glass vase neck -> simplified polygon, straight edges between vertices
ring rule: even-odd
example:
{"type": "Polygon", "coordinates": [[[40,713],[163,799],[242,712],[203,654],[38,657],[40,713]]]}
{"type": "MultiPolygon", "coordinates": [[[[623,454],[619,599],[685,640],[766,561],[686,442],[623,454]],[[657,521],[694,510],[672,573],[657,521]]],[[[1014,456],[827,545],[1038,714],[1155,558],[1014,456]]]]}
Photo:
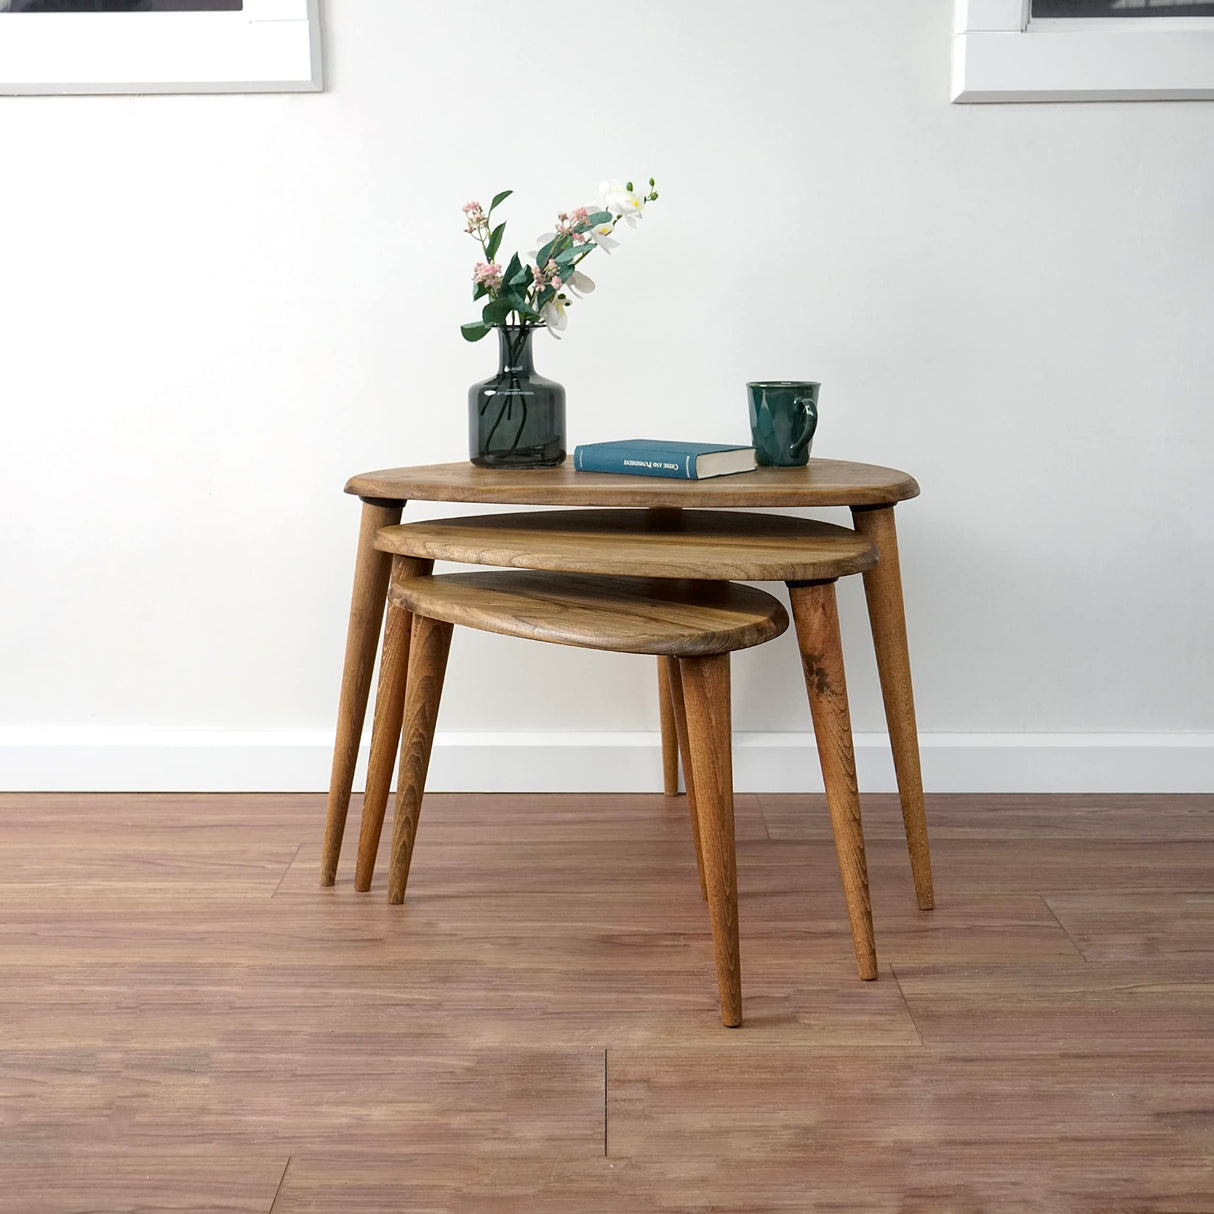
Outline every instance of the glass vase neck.
{"type": "Polygon", "coordinates": [[[504,325],[498,327],[499,353],[500,370],[522,374],[534,374],[534,369],[531,342],[535,326],[504,325]]]}

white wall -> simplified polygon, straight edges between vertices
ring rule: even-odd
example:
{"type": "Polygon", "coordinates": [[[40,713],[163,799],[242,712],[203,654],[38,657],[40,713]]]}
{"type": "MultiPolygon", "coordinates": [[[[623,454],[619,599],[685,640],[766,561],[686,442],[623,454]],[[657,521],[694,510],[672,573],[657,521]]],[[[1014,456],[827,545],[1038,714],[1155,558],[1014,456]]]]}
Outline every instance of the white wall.
{"type": "MultiPolygon", "coordinates": [[[[657,176],[661,199],[612,258],[594,257],[600,292],[575,310],[563,345],[540,337],[539,367],[568,387],[570,443],[638,434],[743,439],[745,379],[804,376],[824,381],[817,454],[901,466],[919,477],[924,496],[900,509],[906,593],[929,782],[938,787],[1203,787],[1214,771],[1210,477],[1214,367],[1214,104],[948,105],[949,1],[671,0],[581,18],[546,3],[326,0],[327,92],[322,95],[0,99],[0,398],[3,415],[0,739],[9,787],[321,787],[336,698],[358,506],[340,487],[356,470],[464,457],[466,385],[492,370],[493,348],[461,341],[474,245],[461,233],[461,203],[513,186],[505,250],[530,247],[557,207],[587,201],[604,175],[657,176]]],[[[461,633],[453,651],[442,724],[446,732],[626,731],[631,764],[591,763],[575,745],[560,780],[569,785],[650,780],[656,712],[651,663],[461,633]]],[[[790,641],[736,659],[734,722],[752,748],[806,740],[767,735],[809,728],[790,641]]],[[[883,724],[858,584],[842,589],[856,730],[877,735],[883,724]]],[[[437,780],[492,779],[462,749],[437,780]]],[[[882,784],[879,737],[865,737],[868,784],[882,784]]],[[[778,768],[776,786],[808,783],[809,762],[778,768]]],[[[511,779],[525,787],[543,748],[523,752],[511,779]]]]}

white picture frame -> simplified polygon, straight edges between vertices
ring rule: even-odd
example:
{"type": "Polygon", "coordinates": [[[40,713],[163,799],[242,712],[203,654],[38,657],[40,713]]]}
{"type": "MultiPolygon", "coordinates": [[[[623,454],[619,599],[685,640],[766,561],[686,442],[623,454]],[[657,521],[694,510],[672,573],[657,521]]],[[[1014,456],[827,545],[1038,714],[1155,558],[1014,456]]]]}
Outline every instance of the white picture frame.
{"type": "Polygon", "coordinates": [[[951,101],[959,103],[1137,100],[1214,100],[1214,18],[1161,18],[1030,20],[1030,0],[956,0],[952,58],[951,101]]]}
{"type": "Polygon", "coordinates": [[[319,91],[323,89],[319,0],[243,0],[243,10],[210,12],[0,13],[0,95],[190,93],[319,91]]]}

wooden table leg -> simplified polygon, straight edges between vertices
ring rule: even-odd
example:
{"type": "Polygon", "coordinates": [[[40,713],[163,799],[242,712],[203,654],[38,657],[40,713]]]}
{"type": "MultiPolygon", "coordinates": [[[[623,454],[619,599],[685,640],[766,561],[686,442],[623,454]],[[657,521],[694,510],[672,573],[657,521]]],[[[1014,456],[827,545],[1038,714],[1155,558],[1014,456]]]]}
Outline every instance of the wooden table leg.
{"type": "Polygon", "coordinates": [[[879,562],[863,576],[877,662],[915,888],[919,907],[925,910],[933,908],[934,897],[924,799],[898,551],[893,506],[874,508],[852,508],[855,529],[874,542],[879,552],[879,562]]]}
{"type": "MultiPolygon", "coordinates": [[[[370,890],[401,735],[412,620],[411,612],[390,604],[388,608],[379,672],[366,783],[362,806],[359,842],[354,885],[358,893],[370,890]]],[[[406,578],[429,575],[433,567],[433,560],[397,555],[392,558],[391,582],[397,583],[406,578]]]]}
{"type": "Polygon", "coordinates": [[[685,694],[683,687],[679,658],[664,659],[669,681],[668,687],[674,720],[673,732],[677,739],[678,746],[676,756],[683,755],[684,781],[702,897],[708,898],[705,876],[701,835],[696,797],[694,769],[688,757],[689,753],[685,694]]]}
{"type": "Polygon", "coordinates": [[[860,977],[868,981],[878,976],[854,753],[835,594],[834,581],[825,582],[790,584],[789,592],[818,751],[860,977]]]}
{"type": "Polygon", "coordinates": [[[453,629],[452,623],[414,615],[407,682],[388,886],[388,903],[399,904],[404,900],[425,786],[453,629]]]}
{"type": "Polygon", "coordinates": [[[372,544],[378,529],[399,523],[404,502],[364,499],[361,520],[341,688],[320,875],[321,886],[333,886],[340,853],[384,609],[391,559],[389,554],[377,551],[372,544]]]}
{"type": "Polygon", "coordinates": [[[679,659],[686,714],[689,761],[687,767],[695,787],[723,1024],[734,1028],[742,1023],[739,933],[731,747],[729,654],[679,659]]]}
{"type": "Polygon", "coordinates": [[[660,725],[664,794],[668,797],[678,796],[679,754],[673,706],[671,697],[672,669],[677,669],[677,659],[673,660],[660,655],[657,659],[660,718],[660,725]]]}
{"type": "MultiPolygon", "coordinates": [[[[678,793],[680,754],[671,702],[672,670],[677,674],[677,660],[659,656],[657,660],[660,716],[660,730],[662,757],[664,794],[668,797],[676,797],[678,793]]],[[[647,512],[652,529],[663,531],[678,531],[682,516],[682,509],[678,507],[650,507],[647,512]]],[[[685,784],[688,764],[684,753],[685,784]]]]}

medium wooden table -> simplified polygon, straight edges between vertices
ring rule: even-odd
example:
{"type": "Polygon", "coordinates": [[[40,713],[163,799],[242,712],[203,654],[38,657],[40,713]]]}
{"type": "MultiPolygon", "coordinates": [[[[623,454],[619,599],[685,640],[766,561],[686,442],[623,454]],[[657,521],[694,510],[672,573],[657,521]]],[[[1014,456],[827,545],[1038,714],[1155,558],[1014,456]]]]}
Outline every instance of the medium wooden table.
{"type": "MultiPolygon", "coordinates": [[[[550,469],[512,470],[482,469],[465,462],[383,470],[354,476],[344,488],[363,502],[332,769],[321,882],[332,885],[349,804],[388,587],[392,555],[375,549],[377,531],[398,523],[407,500],[452,501],[499,505],[748,508],[847,506],[851,509],[855,528],[877,545],[879,562],[863,576],[881,686],[918,901],[924,910],[934,905],[894,513],[895,504],[919,495],[918,483],[905,472],[855,462],[813,459],[800,468],[760,468],[748,474],[694,481],[576,472],[569,463],[550,469]]],[[[678,754],[666,712],[663,713],[663,749],[670,792],[670,757],[678,754]]]]}

